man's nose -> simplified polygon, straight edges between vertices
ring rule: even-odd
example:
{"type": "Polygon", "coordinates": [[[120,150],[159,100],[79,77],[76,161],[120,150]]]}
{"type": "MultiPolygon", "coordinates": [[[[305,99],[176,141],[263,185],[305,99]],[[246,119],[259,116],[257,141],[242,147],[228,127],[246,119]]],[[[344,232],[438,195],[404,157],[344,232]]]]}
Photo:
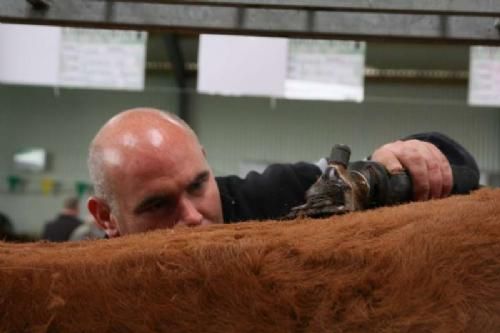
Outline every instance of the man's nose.
{"type": "Polygon", "coordinates": [[[190,227],[198,226],[202,224],[203,216],[198,210],[193,202],[188,198],[182,198],[180,203],[179,210],[180,208],[178,224],[190,227]]]}

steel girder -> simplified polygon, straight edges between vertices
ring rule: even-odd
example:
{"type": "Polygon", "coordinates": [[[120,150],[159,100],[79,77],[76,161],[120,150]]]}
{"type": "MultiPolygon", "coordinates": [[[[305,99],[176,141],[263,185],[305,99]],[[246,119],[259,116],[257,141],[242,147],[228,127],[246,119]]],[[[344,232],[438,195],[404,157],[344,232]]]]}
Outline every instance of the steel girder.
{"type": "Polygon", "coordinates": [[[500,45],[500,2],[496,0],[413,0],[335,0],[206,0],[202,1],[176,0],[146,0],[142,1],[124,0],[115,1],[95,0],[40,0],[48,5],[48,9],[39,5],[37,10],[28,1],[16,0],[1,0],[0,5],[0,22],[85,27],[133,29],[155,31],[195,33],[211,33],[312,38],[324,38],[370,40],[393,40],[500,45]]]}

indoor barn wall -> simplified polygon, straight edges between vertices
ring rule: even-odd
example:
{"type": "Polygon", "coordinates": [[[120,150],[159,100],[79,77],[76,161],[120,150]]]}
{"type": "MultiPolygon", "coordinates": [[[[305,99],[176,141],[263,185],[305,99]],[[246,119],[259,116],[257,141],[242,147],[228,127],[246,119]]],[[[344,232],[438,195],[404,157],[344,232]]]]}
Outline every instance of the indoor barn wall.
{"type": "MultiPolygon", "coordinates": [[[[387,84],[367,82],[366,102],[359,104],[351,103],[272,100],[268,98],[232,98],[216,96],[199,95],[191,91],[190,109],[192,124],[207,152],[209,161],[217,175],[238,174],[243,164],[257,164],[270,162],[315,161],[328,154],[333,143],[345,143],[351,146],[354,159],[360,159],[370,154],[379,145],[415,132],[438,130],[450,135],[465,145],[477,157],[481,170],[500,170],[500,114],[497,108],[469,108],[465,101],[466,87],[387,84]]],[[[17,230],[39,234],[45,221],[51,218],[60,209],[64,194],[73,193],[73,182],[79,180],[88,181],[86,162],[87,147],[94,134],[107,119],[120,110],[137,106],[151,106],[176,111],[178,107],[176,90],[171,80],[157,78],[150,80],[145,92],[125,92],[61,89],[58,93],[50,88],[0,86],[0,158],[2,162],[0,166],[0,210],[6,213],[15,221],[17,230]],[[62,180],[68,191],[56,196],[43,196],[30,190],[28,194],[7,194],[6,176],[12,173],[12,152],[24,146],[42,146],[53,155],[53,168],[45,175],[62,180]]],[[[40,176],[27,175],[36,191],[40,176]]]]}
{"type": "Polygon", "coordinates": [[[362,103],[316,102],[281,100],[274,101],[263,98],[226,98],[214,96],[196,96],[194,100],[194,124],[207,151],[209,159],[217,174],[238,173],[241,161],[284,162],[301,160],[314,161],[328,154],[333,144],[344,143],[350,145],[353,153],[352,159],[361,159],[367,156],[380,145],[413,133],[428,131],[439,131],[449,135],[461,143],[474,154],[481,169],[485,171],[500,171],[500,108],[473,108],[466,105],[466,88],[451,86],[408,85],[367,83],[366,101],[362,103]]]}

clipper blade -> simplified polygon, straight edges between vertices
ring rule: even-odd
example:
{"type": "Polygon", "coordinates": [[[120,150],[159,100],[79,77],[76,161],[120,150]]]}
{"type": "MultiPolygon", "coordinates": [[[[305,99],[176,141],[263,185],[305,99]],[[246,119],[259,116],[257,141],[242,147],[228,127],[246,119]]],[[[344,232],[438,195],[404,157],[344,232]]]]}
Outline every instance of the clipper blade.
{"type": "Polygon", "coordinates": [[[345,196],[346,192],[346,185],[337,181],[334,185],[331,180],[327,182],[328,183],[325,187],[325,181],[320,179],[308,192],[306,196],[306,203],[292,208],[290,213],[286,217],[287,219],[304,218],[304,217],[319,218],[327,217],[333,215],[345,214],[351,211],[346,205],[346,200],[345,196]]]}

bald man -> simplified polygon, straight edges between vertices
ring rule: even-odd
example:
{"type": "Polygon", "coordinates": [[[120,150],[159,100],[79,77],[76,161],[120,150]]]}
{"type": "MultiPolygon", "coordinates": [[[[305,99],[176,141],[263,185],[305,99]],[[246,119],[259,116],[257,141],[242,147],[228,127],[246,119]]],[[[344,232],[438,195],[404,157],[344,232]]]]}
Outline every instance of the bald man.
{"type": "MultiPolygon", "coordinates": [[[[162,228],[172,228],[178,226],[199,226],[217,223],[228,223],[250,220],[277,219],[286,215],[292,207],[303,203],[305,191],[312,185],[322,172],[317,165],[308,163],[276,164],[269,167],[261,174],[252,172],[244,179],[234,176],[215,178],[206,158],[206,154],[193,131],[181,120],[174,115],[153,109],[140,108],[125,111],[115,116],[102,127],[90,145],[88,164],[91,178],[94,184],[95,194],[88,200],[88,209],[108,237],[113,237],[162,228]]],[[[441,134],[433,133],[413,136],[404,141],[398,141],[382,146],[373,153],[371,159],[380,162],[392,173],[405,169],[412,175],[415,201],[448,196],[454,188],[450,162],[477,168],[474,160],[461,146],[441,134]]]]}

